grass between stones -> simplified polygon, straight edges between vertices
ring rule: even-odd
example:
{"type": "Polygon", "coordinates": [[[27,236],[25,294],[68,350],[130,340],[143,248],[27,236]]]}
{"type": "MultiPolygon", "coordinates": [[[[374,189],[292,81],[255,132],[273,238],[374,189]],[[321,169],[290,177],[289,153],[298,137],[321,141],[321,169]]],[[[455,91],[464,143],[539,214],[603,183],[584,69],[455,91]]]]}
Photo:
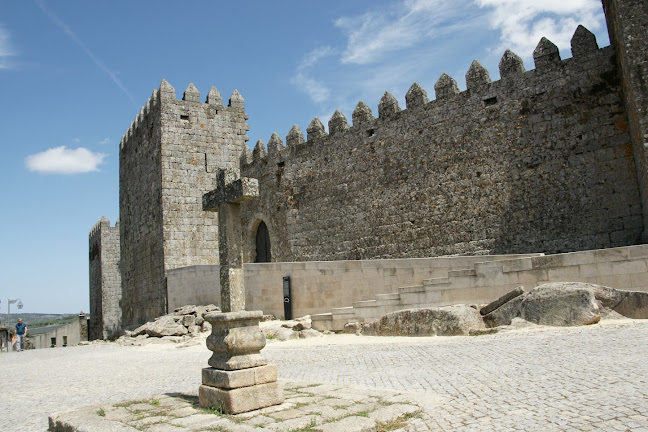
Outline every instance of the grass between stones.
{"type": "Polygon", "coordinates": [[[98,416],[105,417],[105,410],[103,408],[99,408],[96,413],[97,413],[98,416]]]}
{"type": "MultiPolygon", "coordinates": [[[[194,408],[208,414],[212,414],[229,420],[233,422],[238,424],[244,422],[246,419],[236,417],[236,416],[224,413],[222,405],[217,407],[203,408],[197,404],[193,404],[194,408]]],[[[214,429],[219,432],[222,428],[220,429],[214,429]]]]}
{"type": "Polygon", "coordinates": [[[303,427],[288,430],[287,432],[315,432],[314,427],[318,425],[315,419],[312,419],[309,424],[303,427]]]}
{"type": "Polygon", "coordinates": [[[387,432],[402,428],[406,426],[409,420],[421,417],[422,411],[420,410],[411,413],[405,414],[391,421],[383,423],[384,422],[376,422],[376,432],[387,432]]]}
{"type": "Polygon", "coordinates": [[[116,407],[120,407],[127,408],[133,405],[140,404],[144,404],[159,405],[159,400],[155,399],[151,400],[136,400],[119,403],[112,406],[116,407]],[[157,401],[156,403],[154,402],[157,401]]]}

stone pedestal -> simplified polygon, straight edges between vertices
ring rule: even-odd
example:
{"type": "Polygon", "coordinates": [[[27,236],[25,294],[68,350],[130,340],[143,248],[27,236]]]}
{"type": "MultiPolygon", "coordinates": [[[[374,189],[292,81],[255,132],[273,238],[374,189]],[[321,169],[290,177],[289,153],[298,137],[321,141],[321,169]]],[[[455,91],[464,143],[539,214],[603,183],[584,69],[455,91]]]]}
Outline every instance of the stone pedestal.
{"type": "Polygon", "coordinates": [[[268,365],[259,352],[266,344],[265,337],[258,326],[263,311],[240,311],[224,313],[210,313],[204,317],[212,326],[212,333],[207,339],[207,347],[214,353],[208,362],[211,367],[202,369],[202,384],[199,389],[199,402],[201,407],[218,409],[227,414],[236,414],[283,403],[283,394],[277,382],[277,365],[268,365]]]}

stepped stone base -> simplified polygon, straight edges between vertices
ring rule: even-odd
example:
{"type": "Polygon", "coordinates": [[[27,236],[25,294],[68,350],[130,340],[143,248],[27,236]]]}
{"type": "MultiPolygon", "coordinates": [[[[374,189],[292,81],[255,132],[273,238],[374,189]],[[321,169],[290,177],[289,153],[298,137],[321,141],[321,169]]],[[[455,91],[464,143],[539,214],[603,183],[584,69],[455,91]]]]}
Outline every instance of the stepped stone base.
{"type": "Polygon", "coordinates": [[[261,384],[233,389],[225,389],[201,385],[199,389],[199,402],[201,407],[206,408],[216,408],[220,410],[224,413],[232,414],[236,414],[255,410],[270,406],[281,404],[284,400],[283,393],[277,381],[269,383],[261,384]]]}
{"type": "Polygon", "coordinates": [[[208,362],[211,367],[202,369],[202,384],[199,388],[199,403],[202,408],[214,408],[226,414],[237,414],[283,403],[283,394],[277,382],[277,365],[268,365],[261,355],[260,350],[265,346],[266,340],[259,326],[259,321],[263,314],[262,311],[240,311],[235,312],[207,314],[205,318],[212,326],[212,333],[207,339],[207,347],[214,353],[208,362]]]}
{"type": "Polygon", "coordinates": [[[267,365],[258,367],[231,371],[220,370],[212,368],[202,368],[202,384],[206,386],[222,388],[223,389],[232,389],[251,386],[273,382],[277,381],[277,365],[267,365]]]}

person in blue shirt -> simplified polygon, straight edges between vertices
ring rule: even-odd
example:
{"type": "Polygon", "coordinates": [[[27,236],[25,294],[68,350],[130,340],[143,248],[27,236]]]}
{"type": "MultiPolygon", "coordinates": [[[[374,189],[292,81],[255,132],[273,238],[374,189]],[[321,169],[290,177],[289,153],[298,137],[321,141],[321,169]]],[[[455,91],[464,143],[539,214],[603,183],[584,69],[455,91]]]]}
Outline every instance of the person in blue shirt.
{"type": "Polygon", "coordinates": [[[15,333],[16,337],[16,343],[17,345],[16,350],[18,351],[22,351],[24,350],[25,340],[25,336],[27,331],[27,327],[25,323],[22,322],[24,321],[20,318],[17,323],[15,327],[16,327],[15,333]]]}

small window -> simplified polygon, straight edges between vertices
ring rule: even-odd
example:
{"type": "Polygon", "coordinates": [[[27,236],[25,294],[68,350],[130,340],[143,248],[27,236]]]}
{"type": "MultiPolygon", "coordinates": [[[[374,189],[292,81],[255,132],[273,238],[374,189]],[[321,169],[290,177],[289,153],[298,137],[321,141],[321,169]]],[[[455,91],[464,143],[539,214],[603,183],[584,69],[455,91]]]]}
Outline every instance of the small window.
{"type": "Polygon", "coordinates": [[[375,133],[374,129],[370,129],[366,131],[366,135],[367,137],[371,137],[375,135],[375,133]]]}
{"type": "Polygon", "coordinates": [[[495,97],[490,97],[492,98],[485,99],[484,102],[485,106],[491,106],[497,104],[497,98],[495,97]]]}
{"type": "Polygon", "coordinates": [[[189,121],[189,115],[180,115],[180,119],[185,121],[189,121]]]}

